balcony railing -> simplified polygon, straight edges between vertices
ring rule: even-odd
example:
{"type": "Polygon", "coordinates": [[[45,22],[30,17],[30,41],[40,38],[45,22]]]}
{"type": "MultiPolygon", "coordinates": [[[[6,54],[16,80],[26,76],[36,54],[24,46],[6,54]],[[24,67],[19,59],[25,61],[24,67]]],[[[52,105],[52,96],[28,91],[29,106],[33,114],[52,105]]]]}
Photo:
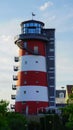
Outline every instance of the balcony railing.
{"type": "Polygon", "coordinates": [[[16,90],[16,85],[12,85],[12,90],[16,90]]]}
{"type": "Polygon", "coordinates": [[[18,66],[14,66],[13,69],[14,67],[14,71],[18,71],[18,66]]]}
{"type": "Polygon", "coordinates": [[[32,33],[27,33],[29,34],[23,34],[17,35],[14,39],[16,45],[19,40],[22,40],[27,39],[25,40],[30,39],[37,39],[46,41],[50,40],[45,36],[47,35],[41,34],[35,34],[35,32],[32,36],[32,33]]]}
{"type": "Polygon", "coordinates": [[[14,61],[17,62],[19,61],[19,57],[14,57],[14,61]]]}
{"type": "Polygon", "coordinates": [[[11,99],[14,99],[12,100],[16,99],[16,95],[11,95],[11,99]]]}
{"type": "Polygon", "coordinates": [[[13,104],[11,104],[10,107],[11,109],[15,109],[15,105],[13,104]]]}
{"type": "Polygon", "coordinates": [[[18,80],[18,76],[17,75],[13,75],[13,80],[18,80]]]}

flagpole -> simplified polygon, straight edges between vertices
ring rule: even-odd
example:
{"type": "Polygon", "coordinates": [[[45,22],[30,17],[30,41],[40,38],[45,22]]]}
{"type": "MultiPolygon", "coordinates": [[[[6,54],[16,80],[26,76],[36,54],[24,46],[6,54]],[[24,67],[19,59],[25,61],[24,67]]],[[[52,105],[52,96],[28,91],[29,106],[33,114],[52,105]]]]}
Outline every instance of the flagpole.
{"type": "Polygon", "coordinates": [[[33,19],[33,14],[32,16],[32,21],[33,19]]]}
{"type": "Polygon", "coordinates": [[[33,19],[33,18],[35,15],[32,11],[32,21],[33,19]]]}

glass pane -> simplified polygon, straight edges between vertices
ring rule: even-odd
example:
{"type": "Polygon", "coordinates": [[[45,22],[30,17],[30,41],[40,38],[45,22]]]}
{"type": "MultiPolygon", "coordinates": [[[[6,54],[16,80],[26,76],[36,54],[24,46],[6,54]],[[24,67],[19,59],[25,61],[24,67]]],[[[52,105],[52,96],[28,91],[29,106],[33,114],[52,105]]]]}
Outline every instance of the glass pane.
{"type": "Polygon", "coordinates": [[[34,24],[32,23],[30,23],[31,28],[34,24]]]}
{"type": "Polygon", "coordinates": [[[36,28],[36,33],[40,34],[41,32],[41,28],[36,28]]]}
{"type": "Polygon", "coordinates": [[[38,53],[38,46],[34,46],[34,53],[38,53]]]}

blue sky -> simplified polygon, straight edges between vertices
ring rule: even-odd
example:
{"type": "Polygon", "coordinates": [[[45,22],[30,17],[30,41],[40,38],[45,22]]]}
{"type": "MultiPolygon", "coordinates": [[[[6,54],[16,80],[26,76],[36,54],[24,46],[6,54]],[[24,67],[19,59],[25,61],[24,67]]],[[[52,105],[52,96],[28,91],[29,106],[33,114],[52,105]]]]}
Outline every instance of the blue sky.
{"type": "Polygon", "coordinates": [[[18,55],[17,51],[18,49],[16,45],[14,45],[14,36],[15,36],[20,33],[20,23],[23,21],[30,19],[32,19],[32,13],[33,11],[36,15],[34,18],[34,19],[42,21],[45,23],[45,28],[54,28],[56,29],[56,33],[55,35],[56,39],[55,43],[56,41],[56,88],[58,89],[62,87],[62,86],[66,87],[67,84],[73,84],[73,0],[29,0],[4,0],[0,1],[0,62],[0,99],[8,99],[6,100],[10,101],[11,92],[13,95],[12,88],[11,88],[14,83],[12,79],[12,75],[16,73],[13,72],[14,59],[15,58],[13,57],[18,55]]]}

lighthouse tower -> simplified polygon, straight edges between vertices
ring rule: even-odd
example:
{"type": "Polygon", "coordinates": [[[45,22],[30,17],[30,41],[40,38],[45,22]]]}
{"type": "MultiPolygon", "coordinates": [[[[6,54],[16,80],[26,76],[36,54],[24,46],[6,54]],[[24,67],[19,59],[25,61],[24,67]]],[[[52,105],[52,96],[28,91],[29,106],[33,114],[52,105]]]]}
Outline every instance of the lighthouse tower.
{"type": "MultiPolygon", "coordinates": [[[[15,111],[18,112],[26,114],[36,114],[41,110],[45,110],[43,109],[49,106],[55,106],[55,38],[54,33],[55,35],[55,29],[45,29],[44,27],[44,23],[39,21],[33,20],[29,20],[21,23],[21,34],[15,37],[15,43],[19,48],[19,55],[18,59],[16,56],[15,60],[16,62],[19,61],[19,65],[18,69],[15,66],[15,72],[17,69],[18,71],[17,76],[14,76],[14,80],[17,80],[16,85],[13,85],[16,86],[15,106],[15,111]]],[[[15,87],[13,87],[14,90],[15,87]]]]}

